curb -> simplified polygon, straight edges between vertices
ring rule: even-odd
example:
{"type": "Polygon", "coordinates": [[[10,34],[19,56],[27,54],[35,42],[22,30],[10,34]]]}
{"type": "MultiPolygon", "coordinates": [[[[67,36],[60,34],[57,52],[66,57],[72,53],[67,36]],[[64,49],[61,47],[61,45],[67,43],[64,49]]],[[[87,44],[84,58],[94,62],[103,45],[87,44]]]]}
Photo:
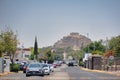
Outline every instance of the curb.
{"type": "Polygon", "coordinates": [[[87,71],[96,72],[103,73],[110,74],[118,76],[120,76],[120,72],[116,73],[118,72],[111,72],[99,70],[91,70],[86,68],[80,67],[82,71],[83,70],[87,71]]]}
{"type": "Polygon", "coordinates": [[[0,76],[5,76],[9,74],[13,74],[15,72],[3,72],[5,73],[0,73],[0,76]]]}

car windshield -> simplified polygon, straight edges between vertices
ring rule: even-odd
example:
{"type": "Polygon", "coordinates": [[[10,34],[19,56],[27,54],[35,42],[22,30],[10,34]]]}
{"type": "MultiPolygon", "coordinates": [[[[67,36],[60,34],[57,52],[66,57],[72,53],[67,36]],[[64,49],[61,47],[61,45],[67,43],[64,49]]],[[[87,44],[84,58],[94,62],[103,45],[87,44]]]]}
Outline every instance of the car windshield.
{"type": "Polygon", "coordinates": [[[48,67],[48,65],[44,65],[43,67],[48,67]]]}
{"type": "Polygon", "coordinates": [[[25,66],[28,66],[30,64],[25,64],[25,66]]]}
{"type": "Polygon", "coordinates": [[[49,66],[52,66],[52,64],[49,64],[49,66]]]}
{"type": "Polygon", "coordinates": [[[30,63],[29,68],[33,68],[34,66],[34,68],[37,67],[41,67],[40,64],[31,64],[30,63]]]}

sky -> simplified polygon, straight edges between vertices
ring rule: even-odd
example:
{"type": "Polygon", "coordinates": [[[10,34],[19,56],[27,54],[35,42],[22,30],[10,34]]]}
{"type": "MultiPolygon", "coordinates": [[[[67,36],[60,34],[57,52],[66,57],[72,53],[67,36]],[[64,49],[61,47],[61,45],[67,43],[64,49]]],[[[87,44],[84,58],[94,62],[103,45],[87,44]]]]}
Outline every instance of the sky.
{"type": "Polygon", "coordinates": [[[20,42],[19,46],[25,45],[23,46],[27,48],[35,46],[34,45],[35,39],[35,36],[37,36],[38,47],[42,47],[51,46],[56,42],[65,36],[69,35],[72,32],[77,32],[82,35],[87,36],[88,33],[90,35],[88,36],[92,41],[96,41],[101,39],[105,40],[107,36],[109,40],[112,37],[120,35],[120,0],[0,0],[0,29],[2,29],[7,26],[8,27],[10,27],[13,31],[17,31],[18,33],[18,38],[20,42]]]}

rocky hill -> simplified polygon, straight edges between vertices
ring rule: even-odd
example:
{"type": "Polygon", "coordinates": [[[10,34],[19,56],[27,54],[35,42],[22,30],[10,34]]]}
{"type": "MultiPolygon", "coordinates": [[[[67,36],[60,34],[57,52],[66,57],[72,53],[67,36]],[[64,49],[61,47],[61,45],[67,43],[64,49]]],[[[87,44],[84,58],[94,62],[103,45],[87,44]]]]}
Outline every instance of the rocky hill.
{"type": "Polygon", "coordinates": [[[73,49],[74,50],[80,50],[84,47],[90,43],[91,43],[91,40],[88,38],[84,36],[79,34],[80,33],[70,33],[70,35],[64,37],[60,40],[55,43],[53,47],[54,49],[59,48],[68,48],[69,47],[73,49]]]}

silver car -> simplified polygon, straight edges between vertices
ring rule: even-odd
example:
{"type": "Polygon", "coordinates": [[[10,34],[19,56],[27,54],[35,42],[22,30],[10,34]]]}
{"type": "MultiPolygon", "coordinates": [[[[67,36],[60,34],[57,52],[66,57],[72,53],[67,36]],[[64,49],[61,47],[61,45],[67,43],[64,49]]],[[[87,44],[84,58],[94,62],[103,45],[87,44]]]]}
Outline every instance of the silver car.
{"type": "Polygon", "coordinates": [[[43,76],[44,76],[44,70],[42,64],[38,63],[30,63],[27,68],[26,71],[26,77],[34,75],[43,76]]]}

